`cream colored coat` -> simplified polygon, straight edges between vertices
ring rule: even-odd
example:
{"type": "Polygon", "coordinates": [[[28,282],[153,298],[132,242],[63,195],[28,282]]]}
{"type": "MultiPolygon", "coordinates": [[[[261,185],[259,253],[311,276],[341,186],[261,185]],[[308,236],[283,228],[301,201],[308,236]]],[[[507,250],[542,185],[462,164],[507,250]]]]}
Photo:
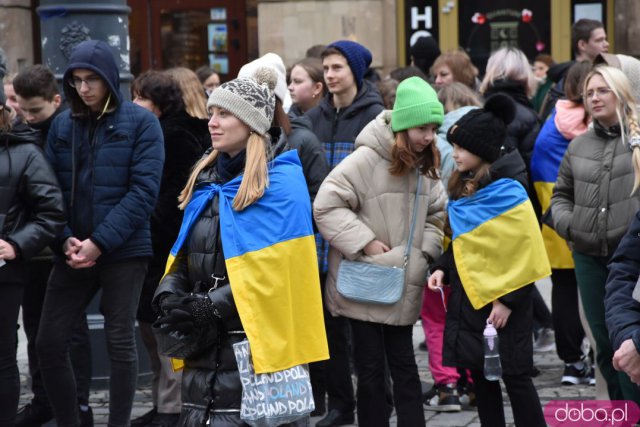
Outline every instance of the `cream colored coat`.
{"type": "Polygon", "coordinates": [[[410,325],[416,321],[420,312],[428,265],[428,257],[434,259],[441,254],[443,237],[444,211],[447,198],[441,182],[421,176],[423,183],[420,195],[412,248],[405,278],[405,287],[401,299],[393,305],[379,305],[355,302],[345,299],[336,290],[336,276],[339,264],[342,258],[389,266],[402,266],[411,219],[417,185],[417,176],[415,171],[400,177],[390,175],[389,170],[394,137],[390,125],[391,111],[383,111],[376,119],[368,124],[355,140],[356,150],[335,167],[322,184],[314,203],[314,214],[318,229],[331,246],[329,253],[329,269],[325,291],[325,301],[332,314],[360,320],[393,325],[410,325]],[[363,253],[363,248],[375,238],[383,242],[392,249],[382,255],[368,256],[363,253]]]}

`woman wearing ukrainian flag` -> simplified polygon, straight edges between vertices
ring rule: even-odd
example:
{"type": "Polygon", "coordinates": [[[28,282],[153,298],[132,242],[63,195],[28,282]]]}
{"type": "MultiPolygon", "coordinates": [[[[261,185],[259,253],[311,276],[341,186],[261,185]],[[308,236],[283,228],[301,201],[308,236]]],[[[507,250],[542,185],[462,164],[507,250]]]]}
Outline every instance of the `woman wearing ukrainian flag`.
{"type": "Polygon", "coordinates": [[[179,236],[170,254],[166,273],[155,294],[154,305],[162,315],[158,322],[160,334],[196,337],[185,356],[182,386],[182,409],[178,426],[244,426],[240,415],[242,387],[232,345],[248,338],[255,373],[269,373],[328,358],[309,198],[297,151],[288,151],[271,160],[267,134],[273,119],[275,104],[274,88],[278,77],[271,68],[257,69],[253,78],[239,78],[223,84],[210,95],[207,105],[211,116],[208,125],[213,148],[197,163],[179,199],[185,212],[179,236]]]}
{"type": "Polygon", "coordinates": [[[454,147],[453,156],[457,167],[449,181],[448,223],[452,233],[452,245],[434,264],[427,285],[433,292],[445,285],[451,285],[444,337],[443,365],[470,369],[474,381],[478,410],[482,426],[500,427],[505,425],[501,387],[499,382],[486,380],[483,373],[483,330],[488,319],[498,330],[500,356],[504,382],[511,401],[516,426],[542,427],[546,425],[537,393],[530,376],[533,365],[531,283],[551,273],[536,217],[526,191],[527,179],[525,163],[517,150],[505,151],[506,126],[515,117],[515,105],[508,96],[497,94],[488,98],[483,108],[470,111],[448,130],[447,139],[454,147]]]}

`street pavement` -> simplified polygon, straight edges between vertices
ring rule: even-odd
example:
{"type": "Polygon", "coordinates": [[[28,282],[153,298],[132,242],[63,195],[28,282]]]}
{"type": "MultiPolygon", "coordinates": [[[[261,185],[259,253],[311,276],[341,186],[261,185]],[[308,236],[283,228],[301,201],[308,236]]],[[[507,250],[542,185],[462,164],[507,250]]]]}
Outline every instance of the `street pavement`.
{"type": "MultiPolygon", "coordinates": [[[[568,386],[561,386],[560,381],[564,365],[554,351],[534,354],[534,363],[541,373],[533,380],[538,392],[543,406],[553,400],[586,400],[595,398],[595,387],[586,385],[568,386]]],[[[441,413],[425,410],[425,416],[428,427],[480,427],[480,422],[475,408],[455,413],[441,413]]],[[[28,375],[26,349],[26,340],[20,328],[18,359],[21,378],[21,388],[20,407],[30,401],[31,395],[28,386],[28,375]]],[[[95,426],[106,426],[108,415],[108,390],[91,390],[90,402],[94,415],[95,426]]],[[[431,385],[433,381],[428,368],[428,353],[417,349],[419,342],[425,338],[419,321],[414,327],[414,346],[421,380],[431,385]]],[[[135,398],[132,419],[152,409],[151,392],[148,385],[143,385],[138,387],[135,398]]],[[[503,387],[503,397],[505,404],[506,419],[509,426],[513,425],[513,418],[509,401],[503,387]]],[[[547,279],[540,282],[538,286],[543,296],[549,305],[550,283],[547,279]]],[[[395,412],[391,419],[391,427],[397,426],[395,412]]],[[[311,421],[312,427],[321,418],[315,416],[311,421]]],[[[54,426],[53,422],[46,427],[54,426]]]]}

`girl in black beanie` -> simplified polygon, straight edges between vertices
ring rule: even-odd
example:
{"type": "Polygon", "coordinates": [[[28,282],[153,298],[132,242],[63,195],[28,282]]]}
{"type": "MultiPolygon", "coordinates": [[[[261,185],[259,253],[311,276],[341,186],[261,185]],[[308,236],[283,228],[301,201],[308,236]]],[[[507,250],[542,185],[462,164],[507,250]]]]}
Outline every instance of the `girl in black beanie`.
{"type": "Polygon", "coordinates": [[[482,426],[505,427],[505,421],[500,382],[487,380],[483,373],[483,331],[488,321],[498,329],[499,349],[504,381],[512,406],[516,426],[541,427],[546,425],[538,395],[529,374],[533,366],[531,282],[551,274],[537,221],[526,192],[526,168],[519,152],[505,150],[506,127],[515,116],[515,103],[507,96],[499,94],[488,98],[484,108],[470,111],[448,130],[447,139],[454,146],[453,157],[457,165],[448,185],[450,201],[448,209],[447,229],[452,235],[452,243],[444,254],[432,266],[427,286],[434,292],[446,285],[451,286],[444,337],[443,364],[471,370],[475,386],[478,410],[482,426]]]}

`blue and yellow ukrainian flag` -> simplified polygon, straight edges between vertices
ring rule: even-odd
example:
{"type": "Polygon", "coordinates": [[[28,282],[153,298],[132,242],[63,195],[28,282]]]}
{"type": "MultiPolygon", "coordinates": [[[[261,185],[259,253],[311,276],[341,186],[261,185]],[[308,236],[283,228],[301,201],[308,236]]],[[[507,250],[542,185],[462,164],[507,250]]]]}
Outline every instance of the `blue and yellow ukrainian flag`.
{"type": "Polygon", "coordinates": [[[235,303],[250,344],[256,373],[274,372],[298,365],[328,359],[328,348],[324,325],[317,259],[308,192],[296,149],[280,155],[269,164],[269,185],[260,199],[242,211],[235,211],[232,206],[242,178],[238,177],[222,185],[210,184],[197,188],[186,210],[179,236],[171,252],[167,268],[168,273],[187,238],[191,227],[207,204],[218,194],[221,236],[228,276],[235,303]]]}
{"type": "MultiPolygon", "coordinates": [[[[550,206],[553,191],[561,163],[570,141],[559,132],[556,126],[549,126],[545,125],[537,138],[531,161],[531,174],[534,186],[542,211],[546,212],[550,206]]],[[[566,241],[547,225],[542,224],[542,235],[552,269],[574,269],[574,263],[571,251],[566,241]]],[[[547,121],[554,124],[556,114],[555,109],[547,121]]]]}
{"type": "Polygon", "coordinates": [[[464,289],[473,307],[479,309],[498,298],[544,277],[549,276],[551,272],[537,220],[527,193],[519,182],[509,179],[500,179],[479,190],[471,196],[450,202],[448,206],[449,221],[453,232],[452,241],[456,267],[464,289]]]}

